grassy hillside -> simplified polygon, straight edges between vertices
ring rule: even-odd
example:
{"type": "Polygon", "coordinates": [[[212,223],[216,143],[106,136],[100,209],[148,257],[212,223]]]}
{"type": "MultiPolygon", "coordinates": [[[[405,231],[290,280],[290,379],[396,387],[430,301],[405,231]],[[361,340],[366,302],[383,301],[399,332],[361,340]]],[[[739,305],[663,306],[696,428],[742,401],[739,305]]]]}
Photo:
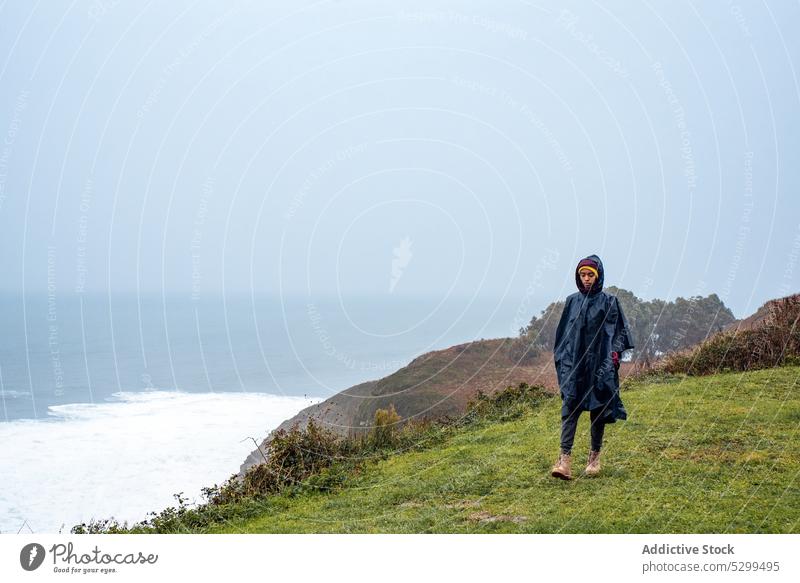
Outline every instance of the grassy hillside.
{"type": "MultiPolygon", "coordinates": [[[[233,520],[206,532],[251,533],[304,532],[462,532],[799,532],[800,526],[800,394],[797,385],[800,367],[793,366],[742,373],[628,383],[622,393],[630,419],[607,427],[603,474],[594,479],[580,478],[567,482],[551,478],[548,471],[558,452],[560,399],[552,399],[508,422],[483,422],[457,431],[443,443],[425,451],[404,453],[373,463],[339,492],[280,495],[260,502],[250,518],[233,520]]],[[[573,455],[581,469],[588,447],[588,415],[583,415],[578,430],[573,455]]]]}

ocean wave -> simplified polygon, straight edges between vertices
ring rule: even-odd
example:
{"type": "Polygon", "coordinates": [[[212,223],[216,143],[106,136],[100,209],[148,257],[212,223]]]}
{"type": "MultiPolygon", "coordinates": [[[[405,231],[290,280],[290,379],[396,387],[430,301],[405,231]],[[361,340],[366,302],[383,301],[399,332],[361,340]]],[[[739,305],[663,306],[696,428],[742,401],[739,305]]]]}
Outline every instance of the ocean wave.
{"type": "Polygon", "coordinates": [[[0,441],[8,446],[0,449],[0,472],[7,486],[0,490],[0,533],[16,532],[24,519],[36,533],[55,533],[65,524],[65,533],[74,524],[94,518],[115,518],[132,522],[146,519],[148,511],[158,511],[175,503],[173,494],[183,492],[196,502],[200,502],[200,488],[221,483],[234,474],[254,446],[249,437],[260,440],[283,421],[307,406],[322,400],[257,393],[195,393],[158,390],[154,391],[114,393],[114,401],[57,405],[49,408],[50,419],[9,421],[0,425],[0,441]]]}

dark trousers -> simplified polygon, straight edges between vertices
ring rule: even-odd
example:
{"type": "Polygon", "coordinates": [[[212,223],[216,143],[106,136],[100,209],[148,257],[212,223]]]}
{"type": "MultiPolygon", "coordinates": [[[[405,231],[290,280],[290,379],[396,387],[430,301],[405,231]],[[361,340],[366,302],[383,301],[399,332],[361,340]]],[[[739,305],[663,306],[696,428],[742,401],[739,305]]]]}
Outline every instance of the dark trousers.
{"type": "MultiPolygon", "coordinates": [[[[561,442],[561,452],[567,454],[571,453],[579,417],[582,410],[573,410],[568,417],[562,419],[561,442]]],[[[598,419],[603,409],[599,408],[594,410],[590,411],[591,431],[591,449],[598,452],[601,448],[605,424],[598,419]]]]}

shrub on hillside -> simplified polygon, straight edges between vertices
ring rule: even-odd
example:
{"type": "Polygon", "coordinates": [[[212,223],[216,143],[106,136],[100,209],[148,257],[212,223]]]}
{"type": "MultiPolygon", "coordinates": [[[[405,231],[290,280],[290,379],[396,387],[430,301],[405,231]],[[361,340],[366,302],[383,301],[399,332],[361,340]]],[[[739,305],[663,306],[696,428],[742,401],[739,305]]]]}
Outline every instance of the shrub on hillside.
{"type": "Polygon", "coordinates": [[[690,375],[704,375],[718,372],[755,370],[797,362],[800,357],[800,296],[796,295],[773,301],[769,306],[769,313],[763,322],[754,328],[717,334],[694,349],[668,355],[657,369],[670,373],[684,373],[690,375]]]}
{"type": "Polygon", "coordinates": [[[288,486],[295,485],[326,468],[343,455],[343,441],[334,433],[321,427],[311,417],[305,429],[299,429],[296,424],[288,431],[282,429],[275,432],[270,440],[265,453],[265,461],[249,468],[241,480],[231,479],[216,491],[209,492],[210,502],[216,504],[230,503],[250,496],[276,494],[288,486]]]}
{"type": "Polygon", "coordinates": [[[474,398],[467,403],[467,412],[465,416],[465,421],[470,422],[479,417],[494,420],[506,421],[519,417],[527,410],[534,408],[552,396],[545,388],[537,385],[532,385],[522,382],[515,386],[509,386],[503,390],[488,395],[479,390],[474,398]]]}
{"type": "Polygon", "coordinates": [[[370,433],[371,440],[373,447],[377,448],[390,447],[397,445],[396,435],[399,424],[401,420],[392,403],[387,409],[376,409],[374,417],[374,426],[370,433]]]}

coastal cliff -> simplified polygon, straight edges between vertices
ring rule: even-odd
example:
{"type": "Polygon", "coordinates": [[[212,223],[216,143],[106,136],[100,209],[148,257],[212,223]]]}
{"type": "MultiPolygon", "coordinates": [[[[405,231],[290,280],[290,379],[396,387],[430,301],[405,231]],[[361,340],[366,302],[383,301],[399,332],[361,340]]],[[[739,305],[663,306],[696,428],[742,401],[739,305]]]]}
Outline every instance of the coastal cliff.
{"type": "Polygon", "coordinates": [[[456,417],[464,412],[467,403],[479,390],[488,395],[521,382],[543,386],[556,394],[558,387],[551,352],[543,353],[532,362],[521,365],[513,350],[514,338],[499,338],[478,340],[423,354],[396,372],[380,379],[359,384],[342,391],[320,403],[309,406],[282,423],[254,449],[240,466],[240,477],[251,466],[263,461],[267,445],[275,430],[289,430],[294,424],[303,429],[311,417],[322,426],[343,436],[370,429],[376,410],[393,405],[402,419],[431,419],[447,415],[456,417]]]}

